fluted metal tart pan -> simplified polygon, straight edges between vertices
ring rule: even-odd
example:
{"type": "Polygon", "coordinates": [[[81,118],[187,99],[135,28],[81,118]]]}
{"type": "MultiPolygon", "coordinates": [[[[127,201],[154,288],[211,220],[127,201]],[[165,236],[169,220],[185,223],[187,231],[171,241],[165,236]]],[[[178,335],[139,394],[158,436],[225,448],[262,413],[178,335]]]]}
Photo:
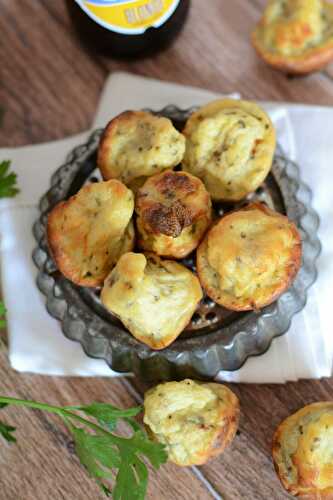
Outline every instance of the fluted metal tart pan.
{"type": "MultiPolygon", "coordinates": [[[[121,372],[133,372],[145,380],[156,381],[188,377],[199,378],[212,378],[221,370],[237,370],[250,356],[263,354],[269,347],[273,339],[285,333],[289,328],[293,316],[305,306],[307,291],[316,279],[316,260],[320,252],[320,244],[317,234],[320,219],[311,206],[311,190],[300,180],[299,167],[285,156],[278,146],[271,172],[265,182],[249,199],[263,201],[276,210],[287,215],[299,227],[303,242],[303,260],[301,268],[291,288],[274,303],[258,312],[235,313],[227,311],[205,296],[187,328],[172,345],[161,351],[155,351],[135,339],[116,318],[105,309],[99,299],[99,290],[80,287],[67,280],[56,268],[49,251],[46,239],[46,225],[48,213],[59,202],[73,195],[86,183],[99,181],[99,175],[96,169],[96,153],[102,130],[96,130],[86,143],[77,147],[69,154],[65,163],[52,175],[50,188],[40,201],[40,216],[32,228],[38,245],[33,253],[33,259],[38,269],[37,285],[46,298],[46,307],[51,316],[59,320],[64,334],[67,338],[80,342],[86,354],[91,357],[104,359],[113,370],[121,372]]],[[[171,105],[155,113],[171,118],[177,128],[182,128],[185,121],[194,109],[182,110],[171,105]]],[[[218,216],[238,206],[232,205],[215,204],[214,209],[218,216]]],[[[191,256],[182,262],[195,271],[194,260],[191,256]]]]}

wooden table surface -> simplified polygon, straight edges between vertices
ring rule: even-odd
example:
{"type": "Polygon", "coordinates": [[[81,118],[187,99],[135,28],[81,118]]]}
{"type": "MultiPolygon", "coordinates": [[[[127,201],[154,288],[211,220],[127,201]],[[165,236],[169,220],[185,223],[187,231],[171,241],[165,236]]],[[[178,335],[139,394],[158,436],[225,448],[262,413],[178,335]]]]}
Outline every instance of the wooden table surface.
{"type": "MultiPolygon", "coordinates": [[[[333,66],[306,78],[289,78],[273,71],[258,60],[249,43],[249,32],[259,16],[265,0],[193,0],[191,13],[185,28],[174,46],[154,58],[130,63],[114,61],[91,56],[82,49],[74,35],[62,0],[0,0],[0,105],[5,109],[0,132],[0,146],[17,146],[60,138],[87,129],[91,122],[105,78],[113,70],[126,70],[137,74],[199,86],[219,92],[240,91],[244,98],[253,99],[300,102],[333,105],[333,66]]],[[[293,411],[310,402],[333,399],[333,380],[322,380],[276,385],[238,385],[233,388],[241,400],[242,414],[239,434],[226,453],[207,465],[197,468],[179,468],[169,464],[157,473],[151,472],[148,498],[156,500],[186,499],[269,500],[290,498],[282,489],[274,473],[270,455],[272,433],[279,422],[293,411]]],[[[11,446],[1,443],[0,456],[0,500],[79,500],[104,498],[95,485],[81,468],[72,448],[72,443],[57,419],[43,414],[10,409],[5,413],[17,429],[18,445],[11,446]]],[[[114,380],[98,378],[91,379],[47,377],[18,374],[10,368],[5,351],[0,352],[0,392],[7,395],[42,400],[55,404],[87,403],[93,400],[110,402],[123,407],[136,405],[145,388],[138,380],[120,379],[114,380]]]]}

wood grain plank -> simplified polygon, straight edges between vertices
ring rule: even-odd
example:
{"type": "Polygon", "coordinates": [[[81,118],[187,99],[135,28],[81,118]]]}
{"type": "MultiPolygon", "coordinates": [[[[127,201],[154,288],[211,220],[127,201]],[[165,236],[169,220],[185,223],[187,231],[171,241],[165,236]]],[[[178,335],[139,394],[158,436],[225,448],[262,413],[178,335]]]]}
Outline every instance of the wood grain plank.
{"type": "MultiPolygon", "coordinates": [[[[90,124],[90,119],[95,109],[105,76],[104,70],[99,66],[98,61],[90,58],[81,49],[66,22],[62,26],[39,2],[33,1],[24,2],[2,2],[0,6],[0,21],[2,36],[6,43],[0,45],[1,74],[0,101],[6,112],[0,134],[1,145],[15,145],[40,142],[46,140],[59,138],[86,129],[90,124]]],[[[50,1],[56,7],[60,18],[66,19],[66,13],[62,2],[50,1]]]]}

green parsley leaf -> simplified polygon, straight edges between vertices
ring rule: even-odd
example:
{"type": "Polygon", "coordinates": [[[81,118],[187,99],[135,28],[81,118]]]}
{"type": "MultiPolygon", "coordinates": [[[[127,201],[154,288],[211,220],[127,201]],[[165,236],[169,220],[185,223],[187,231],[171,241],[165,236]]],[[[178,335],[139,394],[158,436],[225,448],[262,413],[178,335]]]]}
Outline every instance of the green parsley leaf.
{"type": "Polygon", "coordinates": [[[145,456],[150,462],[152,466],[157,470],[161,464],[166,462],[168,457],[167,456],[164,445],[154,442],[147,438],[147,435],[142,429],[134,434],[131,441],[131,446],[134,450],[138,450],[140,454],[145,456]]]}
{"type": "Polygon", "coordinates": [[[129,457],[126,454],[123,458],[122,464],[116,478],[116,485],[114,489],[113,496],[113,500],[144,500],[146,493],[148,481],[148,470],[144,463],[134,456],[129,457]]]}
{"type": "Polygon", "coordinates": [[[4,304],[0,301],[0,328],[1,328],[5,327],[6,323],[4,319],[6,311],[4,304]]]}
{"type": "Polygon", "coordinates": [[[17,429],[0,421],[0,435],[2,435],[4,439],[8,441],[9,442],[16,442],[16,438],[11,434],[17,429]]]}
{"type": "Polygon", "coordinates": [[[17,182],[17,176],[14,172],[9,172],[11,161],[9,160],[5,160],[0,163],[0,198],[5,197],[14,197],[19,191],[16,184],[17,182]]]}
{"type": "Polygon", "coordinates": [[[112,491],[106,486],[102,483],[101,482],[100,487],[102,491],[107,497],[111,497],[112,495],[112,491]]]}
{"type": "MultiPolygon", "coordinates": [[[[0,409],[8,405],[25,406],[57,414],[67,426],[74,439],[76,452],[78,457],[90,476],[94,478],[106,496],[112,496],[116,500],[144,500],[146,494],[148,481],[148,470],[145,462],[149,461],[156,470],[167,461],[167,455],[164,445],[151,441],[141,426],[132,418],[141,411],[141,407],[137,407],[123,410],[104,403],[94,403],[84,406],[57,407],[37,402],[0,396],[0,409]],[[132,428],[132,435],[128,437],[123,437],[110,431],[114,429],[121,418],[132,428]],[[83,418],[80,413],[94,418],[95,422],[83,418]],[[109,486],[115,479],[115,485],[112,492],[109,486]]],[[[16,429],[0,422],[0,434],[10,442],[16,439],[10,434],[16,429]]]]}
{"type": "Polygon", "coordinates": [[[76,452],[81,462],[86,468],[92,477],[103,478],[112,477],[111,471],[106,469],[119,468],[121,463],[121,458],[117,448],[110,440],[107,436],[90,434],[80,428],[74,427],[73,426],[72,431],[75,442],[75,446],[76,452]]]}
{"type": "Polygon", "coordinates": [[[94,417],[101,425],[106,427],[111,431],[115,429],[117,425],[119,419],[123,419],[127,420],[137,415],[142,411],[142,407],[135,407],[124,410],[115,407],[109,404],[101,403],[93,403],[87,406],[70,407],[67,409],[72,409],[84,412],[86,415],[94,417]]]}

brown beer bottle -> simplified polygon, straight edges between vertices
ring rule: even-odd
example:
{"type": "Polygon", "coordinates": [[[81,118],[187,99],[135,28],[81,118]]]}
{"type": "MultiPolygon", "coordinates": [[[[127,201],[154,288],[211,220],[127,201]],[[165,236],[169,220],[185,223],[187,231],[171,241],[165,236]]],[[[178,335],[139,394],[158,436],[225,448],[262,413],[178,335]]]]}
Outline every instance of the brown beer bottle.
{"type": "Polygon", "coordinates": [[[98,53],[113,57],[135,57],[149,55],[167,46],[180,31],[185,21],[190,5],[190,0],[66,0],[67,5],[71,18],[82,43],[98,53]]]}

